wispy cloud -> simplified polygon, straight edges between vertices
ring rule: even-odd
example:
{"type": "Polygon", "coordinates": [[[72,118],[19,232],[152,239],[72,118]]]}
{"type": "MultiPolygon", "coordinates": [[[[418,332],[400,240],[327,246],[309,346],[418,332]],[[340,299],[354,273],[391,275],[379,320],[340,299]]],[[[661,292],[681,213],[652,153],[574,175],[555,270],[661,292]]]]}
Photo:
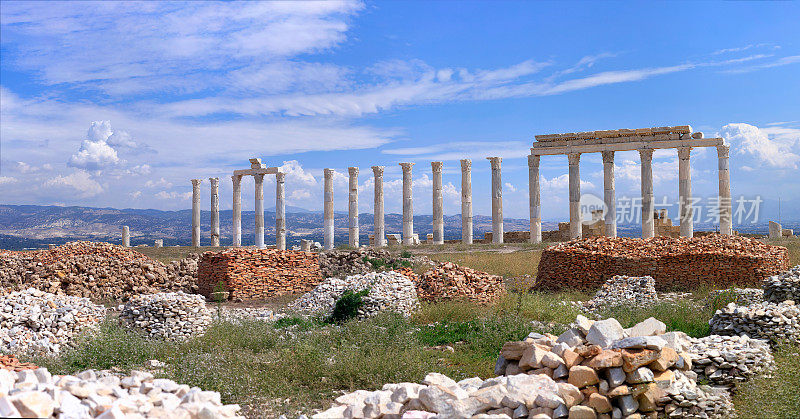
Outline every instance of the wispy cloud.
{"type": "Polygon", "coordinates": [[[771,68],[783,66],[793,64],[800,63],[800,55],[790,56],[782,57],[776,60],[769,62],[750,66],[742,68],[731,69],[725,70],[725,72],[734,74],[745,73],[771,68]]]}

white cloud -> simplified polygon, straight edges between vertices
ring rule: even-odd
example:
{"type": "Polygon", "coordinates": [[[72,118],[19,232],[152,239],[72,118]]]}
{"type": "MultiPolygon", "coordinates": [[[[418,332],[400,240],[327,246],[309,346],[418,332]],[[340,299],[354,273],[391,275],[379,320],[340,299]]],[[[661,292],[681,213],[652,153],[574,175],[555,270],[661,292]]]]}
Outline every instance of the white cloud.
{"type": "Polygon", "coordinates": [[[68,161],[68,165],[77,168],[89,170],[96,170],[115,165],[120,163],[120,159],[115,149],[109,145],[106,141],[112,134],[109,121],[93,121],[88,131],[87,137],[82,143],[78,152],[70,157],[68,161]]]}
{"type": "Polygon", "coordinates": [[[0,185],[6,184],[10,184],[15,183],[19,180],[15,179],[17,178],[5,176],[0,176],[0,185]]]}
{"type": "Polygon", "coordinates": [[[192,198],[192,191],[183,193],[179,192],[173,192],[161,191],[153,195],[157,198],[163,200],[188,200],[192,198]]]}
{"type": "Polygon", "coordinates": [[[126,170],[126,174],[135,175],[147,175],[151,173],[151,167],[147,164],[140,164],[142,165],[138,165],[131,167],[132,168],[126,170]]]}
{"type": "Polygon", "coordinates": [[[59,175],[46,181],[43,186],[55,188],[69,188],[80,192],[82,197],[91,197],[99,194],[103,192],[103,188],[98,182],[91,178],[90,174],[88,172],[81,170],[77,170],[66,176],[59,175]]]}
{"type": "Polygon", "coordinates": [[[752,156],[758,163],[775,168],[796,169],[800,160],[798,153],[798,144],[800,144],[800,130],[779,130],[769,129],[763,130],[753,125],[742,123],[732,123],[724,126],[719,135],[726,139],[731,145],[731,152],[736,155],[752,156]]]}
{"type": "Polygon", "coordinates": [[[524,157],[530,154],[530,142],[518,141],[470,141],[468,142],[450,142],[418,147],[408,147],[382,150],[382,153],[391,155],[408,156],[410,160],[419,160],[442,161],[458,160],[471,157],[475,162],[483,160],[488,156],[496,156],[506,158],[515,158],[524,157]]]}
{"type": "Polygon", "coordinates": [[[146,181],[144,185],[144,187],[149,188],[156,188],[158,187],[167,189],[172,187],[172,183],[167,181],[165,178],[161,177],[161,178],[155,181],[151,180],[146,181]]]}
{"type": "Polygon", "coordinates": [[[724,71],[730,73],[747,73],[759,70],[783,66],[798,63],[800,63],[800,55],[796,55],[794,56],[790,56],[782,57],[776,60],[766,63],[754,65],[742,68],[732,69],[724,71]]]}
{"type": "Polygon", "coordinates": [[[504,182],[504,186],[508,192],[512,193],[517,191],[517,189],[510,183],[506,182],[505,184],[504,182]]]}
{"type": "Polygon", "coordinates": [[[135,191],[128,194],[131,199],[137,199],[141,197],[142,193],[141,191],[135,191]]]}

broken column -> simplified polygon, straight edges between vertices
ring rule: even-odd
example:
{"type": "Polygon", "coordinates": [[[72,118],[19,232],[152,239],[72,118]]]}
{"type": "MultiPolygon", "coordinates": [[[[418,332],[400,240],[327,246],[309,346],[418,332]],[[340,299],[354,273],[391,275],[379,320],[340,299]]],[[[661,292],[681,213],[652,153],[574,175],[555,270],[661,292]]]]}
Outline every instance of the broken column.
{"type": "Polygon", "coordinates": [[[606,207],[605,222],[605,235],[609,237],[617,237],[616,212],[615,187],[614,162],[615,151],[602,151],[602,157],[604,168],[604,203],[606,207]]]}
{"type": "Polygon", "coordinates": [[[211,189],[211,246],[218,247],[220,244],[220,235],[219,212],[219,178],[209,178],[211,189]]]}
{"type": "Polygon", "coordinates": [[[233,231],[232,244],[235,248],[241,246],[241,183],[242,177],[233,175],[231,178],[233,186],[232,218],[233,220],[233,231]]]}
{"type": "Polygon", "coordinates": [[[200,207],[200,189],[201,179],[192,179],[191,181],[193,186],[192,203],[192,246],[197,247],[200,245],[200,216],[201,212],[200,207]]]}
{"type": "Polygon", "coordinates": [[[569,228],[570,234],[570,239],[582,238],[582,227],[580,211],[580,172],[579,167],[580,153],[568,153],[569,171],[569,210],[570,224],[569,228]]]}
{"type": "Polygon", "coordinates": [[[529,198],[530,220],[530,228],[529,243],[541,243],[542,239],[541,230],[541,213],[540,196],[539,173],[540,155],[528,155],[529,177],[529,198]]]}
{"type": "Polygon", "coordinates": [[[358,202],[358,183],[359,167],[348,167],[349,179],[349,221],[348,225],[349,239],[349,246],[354,247],[359,247],[359,225],[358,202]]]}
{"type": "Polygon", "coordinates": [[[130,236],[129,225],[128,227],[127,225],[122,227],[122,246],[125,247],[130,247],[130,236]]]}
{"type": "Polygon", "coordinates": [[[265,248],[264,237],[264,220],[263,197],[263,186],[264,174],[255,174],[253,176],[255,180],[255,244],[257,248],[265,248]]]}
{"type": "Polygon", "coordinates": [[[690,157],[691,147],[678,147],[679,167],[679,205],[680,235],[683,237],[693,237],[693,219],[691,203],[692,197],[690,163],[690,157]]]}
{"type": "Polygon", "coordinates": [[[720,233],[724,235],[732,235],[732,208],[730,184],[729,161],[729,154],[730,146],[723,144],[717,146],[718,156],[719,184],[719,215],[720,233]]]}
{"type": "Polygon", "coordinates": [[[778,223],[773,221],[769,221],[769,238],[772,239],[781,239],[783,235],[782,226],[782,225],[778,223]]]}
{"type": "Polygon", "coordinates": [[[492,178],[491,189],[492,187],[492,229],[493,233],[492,238],[492,242],[496,244],[503,244],[503,222],[502,189],[501,166],[502,158],[498,157],[487,157],[491,164],[492,178]]]}
{"type": "Polygon", "coordinates": [[[641,162],[641,192],[642,196],[641,205],[642,227],[642,238],[650,238],[654,237],[654,215],[653,192],[652,159],[653,149],[640,149],[639,151],[641,162]]]}
{"type": "Polygon", "coordinates": [[[333,178],[334,170],[326,168],[324,171],[324,243],[323,248],[326,250],[331,250],[334,246],[334,218],[333,195],[333,178]]]}
{"type": "Polygon", "coordinates": [[[300,250],[306,252],[310,252],[311,250],[311,245],[312,241],[310,240],[305,239],[301,239],[300,246],[300,250]]]}
{"type": "Polygon", "coordinates": [[[277,172],[276,175],[276,205],[275,214],[276,248],[280,250],[286,250],[286,233],[285,210],[285,173],[277,172]]]}
{"type": "Polygon", "coordinates": [[[402,167],[403,199],[403,212],[402,216],[403,228],[402,245],[413,245],[413,206],[412,183],[412,169],[414,163],[403,162],[398,164],[402,167]]]}
{"type": "Polygon", "coordinates": [[[386,245],[384,221],[384,207],[383,184],[383,178],[384,166],[372,166],[374,177],[374,209],[373,213],[374,225],[374,232],[373,234],[375,247],[382,247],[386,245]]]}
{"type": "Polygon", "coordinates": [[[462,172],[461,189],[461,207],[462,229],[462,243],[471,245],[473,241],[472,197],[471,180],[471,159],[460,159],[462,172]]]}
{"type": "Polygon", "coordinates": [[[433,209],[433,244],[443,244],[444,242],[443,202],[442,187],[442,178],[443,162],[431,162],[432,172],[433,202],[432,201],[433,209]]]}
{"type": "Polygon", "coordinates": [[[162,248],[163,246],[163,239],[157,239],[155,240],[154,241],[154,247],[157,248],[162,248]]]}

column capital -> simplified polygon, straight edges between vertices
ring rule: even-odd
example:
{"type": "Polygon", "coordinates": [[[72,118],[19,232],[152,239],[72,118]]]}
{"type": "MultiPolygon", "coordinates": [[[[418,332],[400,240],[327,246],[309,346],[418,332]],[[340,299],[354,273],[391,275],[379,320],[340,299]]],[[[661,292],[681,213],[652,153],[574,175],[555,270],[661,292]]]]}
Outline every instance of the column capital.
{"type": "Polygon", "coordinates": [[[253,176],[255,180],[256,183],[263,183],[263,180],[265,175],[263,174],[253,174],[253,176]]]}
{"type": "Polygon", "coordinates": [[[372,168],[374,176],[378,177],[379,176],[383,176],[385,166],[373,166],[370,168],[372,168]]]}
{"type": "Polygon", "coordinates": [[[540,155],[529,155],[527,156],[528,160],[528,163],[529,167],[538,167],[540,163],[540,155]]]}
{"type": "Polygon", "coordinates": [[[580,158],[581,153],[570,153],[568,154],[567,154],[569,165],[575,165],[579,164],[580,158]]]}
{"type": "Polygon", "coordinates": [[[212,188],[214,186],[217,186],[219,182],[219,178],[217,177],[210,177],[209,180],[211,184],[212,188]]]}
{"type": "Polygon", "coordinates": [[[730,146],[726,144],[719,144],[721,145],[717,145],[718,158],[729,158],[729,156],[730,146]]]}
{"type": "Polygon", "coordinates": [[[403,172],[410,172],[412,168],[415,163],[411,162],[401,162],[403,163],[398,163],[402,168],[403,172]]]}
{"type": "Polygon", "coordinates": [[[349,176],[353,177],[354,176],[358,176],[359,174],[359,168],[357,167],[348,167],[348,172],[349,176]]]}
{"type": "Polygon", "coordinates": [[[231,179],[234,184],[238,184],[241,182],[242,178],[242,176],[238,175],[233,175],[232,174],[231,179]]]}
{"type": "Polygon", "coordinates": [[[500,169],[501,165],[502,159],[501,157],[487,157],[486,159],[490,161],[491,166],[493,170],[500,169]]]}
{"type": "Polygon", "coordinates": [[[274,175],[276,175],[276,182],[280,183],[284,183],[285,181],[285,173],[283,172],[278,172],[274,175]]]}
{"type": "Polygon", "coordinates": [[[614,162],[615,152],[613,151],[603,151],[601,153],[602,155],[602,159],[603,163],[609,163],[613,164],[614,162]]]}
{"type": "Polygon", "coordinates": [[[332,178],[334,173],[334,169],[326,168],[324,170],[324,177],[327,178],[332,178]]]}
{"type": "Polygon", "coordinates": [[[202,182],[202,180],[200,179],[191,179],[191,181],[194,187],[195,187],[199,186],[202,182]]]}
{"type": "Polygon", "coordinates": [[[682,160],[689,160],[690,158],[690,153],[692,148],[688,146],[677,147],[678,155],[679,159],[682,160]]]}
{"type": "Polygon", "coordinates": [[[431,162],[432,171],[435,172],[441,172],[443,169],[443,162],[439,161],[433,161],[435,162],[431,162]]]}
{"type": "Polygon", "coordinates": [[[472,163],[471,159],[462,159],[460,160],[462,171],[470,170],[471,168],[472,163]]]}
{"type": "Polygon", "coordinates": [[[652,160],[653,151],[655,151],[652,149],[639,149],[638,151],[640,155],[640,159],[645,160],[652,160]]]}

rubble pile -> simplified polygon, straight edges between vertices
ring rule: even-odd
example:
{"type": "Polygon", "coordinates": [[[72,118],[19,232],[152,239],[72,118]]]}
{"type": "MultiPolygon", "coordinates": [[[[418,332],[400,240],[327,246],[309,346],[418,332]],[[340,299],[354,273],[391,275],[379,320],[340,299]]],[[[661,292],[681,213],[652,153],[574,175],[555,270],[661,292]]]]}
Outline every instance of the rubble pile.
{"type": "Polygon", "coordinates": [[[310,315],[318,315],[327,316],[332,313],[335,303],[346,290],[358,291],[369,289],[369,293],[362,298],[363,304],[359,312],[359,317],[369,317],[384,311],[391,311],[399,313],[407,317],[418,309],[419,303],[414,283],[405,276],[396,272],[391,271],[379,273],[373,272],[349,276],[344,279],[333,277],[327,279],[311,291],[305,294],[287,306],[288,310],[310,315]]]}
{"type": "Polygon", "coordinates": [[[156,378],[149,372],[132,371],[130,376],[118,376],[109,372],[88,370],[74,375],[51,375],[46,368],[14,372],[0,369],[0,417],[78,418],[244,418],[238,414],[240,407],[236,405],[223,405],[219,393],[177,383],[168,379],[156,378]]]}
{"type": "Polygon", "coordinates": [[[286,295],[307,292],[321,282],[320,269],[316,254],[300,251],[247,248],[233,248],[218,252],[205,252],[201,257],[198,268],[198,292],[209,298],[213,292],[220,290],[228,292],[231,299],[237,301],[268,298],[280,295],[286,295]]]}
{"type": "Polygon", "coordinates": [[[16,291],[0,297],[0,346],[4,352],[17,353],[32,351],[54,354],[73,343],[73,339],[82,331],[96,327],[105,315],[106,311],[103,306],[93,304],[89,299],[48,293],[33,288],[23,291],[16,291]]]}
{"type": "Polygon", "coordinates": [[[166,269],[169,277],[180,283],[189,284],[193,285],[183,290],[186,292],[197,292],[197,279],[198,265],[200,257],[199,253],[190,253],[183,259],[171,261],[170,264],[166,265],[166,269]]]}
{"type": "Polygon", "coordinates": [[[0,260],[0,286],[21,289],[31,287],[50,293],[90,298],[96,301],[125,301],[133,295],[166,291],[180,291],[191,292],[196,289],[194,278],[189,275],[173,276],[166,266],[131,249],[108,243],[99,242],[77,241],[50,249],[20,252],[4,252],[0,260]]]}
{"type": "Polygon", "coordinates": [[[709,322],[711,329],[711,333],[725,336],[740,335],[746,335],[752,338],[769,340],[774,343],[786,340],[800,342],[800,310],[793,300],[788,300],[778,304],[767,301],[747,306],[738,306],[734,303],[730,303],[725,307],[717,311],[709,322]]]}
{"type": "Polygon", "coordinates": [[[776,303],[780,303],[786,300],[792,300],[800,304],[800,265],[798,265],[778,275],[772,276],[764,280],[763,289],[764,299],[770,302],[776,303]]]}
{"type": "Polygon", "coordinates": [[[394,256],[389,251],[372,248],[359,248],[350,250],[330,250],[319,253],[320,272],[324,278],[337,277],[342,278],[349,275],[363,274],[363,273],[396,269],[403,267],[409,268],[414,264],[433,265],[432,261],[425,256],[413,256],[403,257],[403,255],[394,256]]]}
{"type": "Polygon", "coordinates": [[[144,331],[151,338],[171,340],[184,340],[194,337],[203,335],[212,321],[211,312],[207,309],[204,298],[199,295],[191,295],[179,292],[141,295],[132,298],[121,308],[120,320],[128,327],[144,331]]]}
{"type": "Polygon", "coordinates": [[[487,304],[495,300],[506,292],[502,276],[493,275],[449,262],[440,263],[432,269],[419,276],[417,283],[417,293],[422,301],[437,301],[457,299],[465,299],[480,304],[487,304]]]}
{"type": "Polygon", "coordinates": [[[15,357],[11,355],[0,355],[0,369],[15,371],[19,371],[38,368],[37,366],[31,363],[23,362],[20,361],[15,357]]]}
{"type": "Polygon", "coordinates": [[[712,234],[694,238],[672,238],[660,236],[646,239],[631,238],[591,237],[554,245],[544,250],[538,267],[537,280],[538,288],[555,290],[567,288],[589,291],[598,289],[604,281],[616,275],[651,276],[656,280],[656,286],[658,291],[696,289],[705,286],[711,288],[760,285],[762,280],[788,268],[788,250],[783,247],[767,245],[757,240],[744,237],[712,234]]]}
{"type": "Polygon", "coordinates": [[[759,303],[764,301],[764,290],[760,288],[731,288],[727,289],[713,290],[709,292],[707,300],[712,301],[715,299],[720,297],[725,298],[732,298],[738,305],[747,305],[759,303]]]}
{"type": "Polygon", "coordinates": [[[579,309],[590,314],[595,314],[604,309],[616,306],[634,306],[638,307],[655,304],[660,300],[655,288],[655,282],[653,278],[649,276],[641,277],[632,277],[617,275],[606,281],[593,298],[587,301],[581,301],[575,302],[579,309]]]}
{"type": "Polygon", "coordinates": [[[732,387],[751,378],[765,374],[773,367],[774,361],[768,342],[760,339],[752,339],[746,336],[726,336],[712,335],[698,339],[690,339],[691,344],[687,351],[692,355],[693,370],[699,377],[707,379],[712,384],[732,387]]]}

